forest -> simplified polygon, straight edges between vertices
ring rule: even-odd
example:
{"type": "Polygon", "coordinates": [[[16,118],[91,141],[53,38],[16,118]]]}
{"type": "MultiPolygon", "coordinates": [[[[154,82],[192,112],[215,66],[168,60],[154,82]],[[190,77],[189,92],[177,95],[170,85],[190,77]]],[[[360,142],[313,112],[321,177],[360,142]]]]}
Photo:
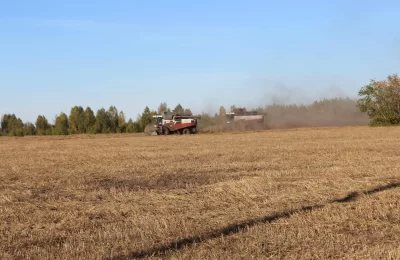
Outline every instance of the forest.
{"type": "MultiPolygon", "coordinates": [[[[49,119],[42,115],[38,115],[35,123],[29,122],[25,122],[15,114],[6,114],[2,116],[1,123],[1,135],[6,136],[52,135],[89,134],[134,133],[138,133],[143,132],[146,126],[152,122],[152,115],[160,114],[164,111],[174,111],[178,113],[187,113],[192,114],[190,108],[184,108],[180,103],[173,109],[169,108],[166,102],[162,102],[157,109],[153,110],[146,106],[141,114],[137,116],[136,120],[129,119],[127,120],[123,111],[119,111],[115,106],[111,106],[107,109],[103,108],[99,109],[96,113],[89,107],[76,106],[72,107],[68,114],[64,112],[60,113],[53,122],[49,122],[49,119]]],[[[346,98],[336,98],[334,99],[324,99],[308,105],[284,105],[274,104],[263,107],[247,108],[248,110],[252,109],[267,115],[267,120],[272,128],[280,128],[310,126],[355,125],[365,125],[367,122],[364,116],[357,110],[356,101],[346,98]]],[[[200,114],[199,129],[209,129],[216,128],[224,122],[227,109],[221,105],[219,109],[215,114],[204,113],[200,114]]]]}
{"type": "MultiPolygon", "coordinates": [[[[400,125],[400,79],[397,74],[387,76],[386,80],[377,81],[373,80],[358,91],[359,99],[341,98],[321,99],[309,104],[296,105],[270,104],[263,107],[247,108],[247,110],[255,110],[266,115],[268,128],[314,127],[319,126],[347,126],[364,125],[377,126],[400,125]]],[[[0,135],[7,136],[52,135],[87,134],[134,133],[144,132],[147,125],[151,123],[153,115],[161,114],[165,111],[192,114],[191,108],[185,108],[179,103],[173,110],[164,102],[155,109],[150,109],[147,105],[142,113],[138,115],[135,121],[131,119],[127,120],[123,111],[119,111],[114,104],[107,109],[101,107],[96,113],[89,107],[76,106],[72,107],[68,115],[62,111],[52,123],[43,115],[38,115],[35,123],[25,122],[15,114],[4,114],[1,119],[0,135]]],[[[219,110],[213,114],[205,113],[200,114],[199,129],[217,129],[224,121],[227,110],[224,106],[220,106],[219,110]]]]}

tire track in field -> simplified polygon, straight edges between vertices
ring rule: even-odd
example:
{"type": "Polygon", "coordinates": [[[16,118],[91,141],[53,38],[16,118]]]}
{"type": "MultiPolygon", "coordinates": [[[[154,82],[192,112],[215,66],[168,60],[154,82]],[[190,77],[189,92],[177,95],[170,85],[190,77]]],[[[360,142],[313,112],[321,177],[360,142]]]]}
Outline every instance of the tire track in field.
{"type": "Polygon", "coordinates": [[[133,252],[128,255],[120,255],[110,258],[105,259],[110,260],[140,259],[153,256],[161,256],[172,250],[179,250],[196,243],[201,243],[205,241],[221,237],[222,236],[227,236],[239,233],[256,225],[261,224],[271,223],[283,218],[289,218],[292,214],[305,213],[309,212],[313,210],[322,208],[330,204],[339,203],[347,203],[355,201],[358,198],[364,195],[372,195],[387,190],[394,189],[400,187],[400,182],[394,182],[389,184],[372,189],[363,191],[353,192],[342,198],[331,200],[324,204],[318,204],[310,206],[307,206],[296,209],[267,216],[248,220],[243,222],[233,224],[209,233],[193,237],[184,238],[173,242],[165,246],[155,247],[145,251],[133,252]]]}

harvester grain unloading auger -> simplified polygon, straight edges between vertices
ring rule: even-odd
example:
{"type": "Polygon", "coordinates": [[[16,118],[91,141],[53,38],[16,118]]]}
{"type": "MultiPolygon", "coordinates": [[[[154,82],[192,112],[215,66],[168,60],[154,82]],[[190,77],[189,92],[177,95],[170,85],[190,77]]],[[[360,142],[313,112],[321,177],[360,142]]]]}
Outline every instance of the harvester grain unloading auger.
{"type": "Polygon", "coordinates": [[[151,131],[151,135],[158,135],[181,134],[197,134],[198,132],[197,124],[197,120],[202,118],[199,116],[195,116],[188,114],[180,114],[172,112],[164,112],[163,115],[157,115],[153,116],[153,130],[151,131]]]}

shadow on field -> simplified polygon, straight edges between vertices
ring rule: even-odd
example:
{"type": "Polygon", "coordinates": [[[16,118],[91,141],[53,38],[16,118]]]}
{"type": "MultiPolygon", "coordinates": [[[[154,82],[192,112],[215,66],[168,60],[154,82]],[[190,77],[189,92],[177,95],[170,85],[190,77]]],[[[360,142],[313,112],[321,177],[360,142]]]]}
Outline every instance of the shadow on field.
{"type": "Polygon", "coordinates": [[[354,201],[362,195],[371,195],[383,191],[400,187],[400,182],[396,182],[369,190],[350,193],[346,197],[329,201],[325,204],[322,204],[304,207],[297,209],[279,213],[261,218],[251,219],[241,223],[237,223],[202,235],[182,239],[163,246],[152,248],[148,250],[139,252],[133,252],[128,255],[122,255],[105,259],[111,260],[134,259],[139,259],[154,256],[160,256],[172,250],[179,250],[192,244],[199,243],[216,238],[223,236],[221,235],[227,236],[239,233],[258,224],[270,223],[281,219],[290,217],[292,214],[309,212],[315,209],[319,209],[334,203],[345,203],[354,201]]]}

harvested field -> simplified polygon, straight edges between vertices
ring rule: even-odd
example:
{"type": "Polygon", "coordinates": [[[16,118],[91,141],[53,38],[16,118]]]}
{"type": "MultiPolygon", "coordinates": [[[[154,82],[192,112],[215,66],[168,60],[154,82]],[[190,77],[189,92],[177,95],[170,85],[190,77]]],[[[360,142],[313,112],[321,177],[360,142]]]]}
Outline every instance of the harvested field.
{"type": "Polygon", "coordinates": [[[400,257],[400,128],[337,127],[333,128],[296,129],[246,133],[227,133],[181,136],[102,135],[92,136],[0,138],[0,259],[132,259],[136,258],[215,259],[283,258],[288,259],[310,258],[395,259],[400,257]]]}

